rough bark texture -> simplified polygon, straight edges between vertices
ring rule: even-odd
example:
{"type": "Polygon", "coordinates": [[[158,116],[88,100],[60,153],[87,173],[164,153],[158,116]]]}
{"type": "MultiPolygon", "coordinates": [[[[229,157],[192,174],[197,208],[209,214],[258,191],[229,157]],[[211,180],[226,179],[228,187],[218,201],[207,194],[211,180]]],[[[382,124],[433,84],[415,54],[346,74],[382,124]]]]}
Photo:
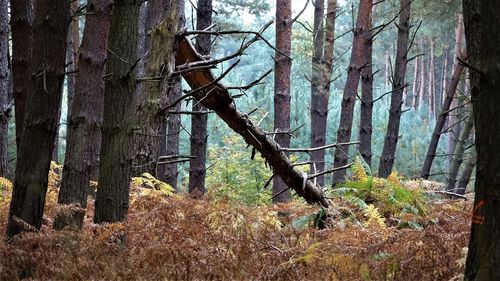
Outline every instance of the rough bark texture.
{"type": "MultiPolygon", "coordinates": [[[[332,70],[336,12],[337,4],[336,0],[328,0],[325,28],[323,30],[324,14],[324,0],[315,2],[313,38],[314,50],[312,60],[311,91],[311,147],[320,147],[325,145],[326,141],[326,134],[329,98],[332,70]]],[[[325,164],[325,150],[319,150],[311,153],[311,161],[314,163],[312,171],[320,172],[324,170],[325,164]]],[[[324,185],[324,175],[317,178],[318,185],[324,185]]]]}
{"type": "MultiPolygon", "coordinates": [[[[207,147],[207,141],[208,137],[207,126],[208,114],[196,114],[191,116],[191,128],[190,151],[190,155],[197,157],[190,161],[189,174],[189,192],[191,193],[195,192],[199,194],[204,194],[205,192],[206,161],[207,147]]],[[[197,15],[196,30],[204,30],[212,24],[212,0],[198,0],[197,9],[197,15]]],[[[202,56],[209,56],[211,52],[211,42],[210,35],[204,34],[199,34],[196,39],[196,49],[202,56]]],[[[196,112],[206,110],[202,104],[194,101],[192,110],[196,112]]]]}
{"type": "Polygon", "coordinates": [[[104,115],[103,121],[101,153],[97,194],[95,204],[95,214],[94,221],[98,223],[124,221],[129,205],[129,187],[133,157],[130,150],[133,144],[134,126],[134,121],[137,99],[135,94],[136,84],[136,72],[138,33],[138,23],[140,3],[135,0],[120,0],[114,2],[114,8],[109,38],[105,80],[104,115]]]}
{"type": "Polygon", "coordinates": [[[465,272],[465,280],[481,281],[486,280],[500,280],[500,230],[499,223],[500,203],[500,159],[497,155],[500,155],[500,124],[498,112],[500,105],[500,66],[498,62],[500,55],[500,17],[500,7],[496,1],[488,0],[465,0],[463,5],[467,50],[470,58],[469,62],[476,70],[470,69],[471,78],[472,100],[476,133],[477,165],[474,206],[471,234],[465,272]]]}
{"type": "Polygon", "coordinates": [[[379,166],[378,176],[386,178],[391,172],[393,167],[397,144],[399,137],[399,131],[401,115],[401,109],[403,102],[402,98],[405,85],[405,76],[407,63],[408,41],[409,40],[411,0],[400,0],[400,11],[398,29],[397,49],[395,67],[392,88],[391,101],[388,124],[379,166]]]}
{"type": "Polygon", "coordinates": [[[32,75],[32,70],[31,55],[33,43],[33,23],[34,19],[33,0],[11,0],[10,6],[11,10],[11,23],[12,45],[13,50],[12,55],[13,83],[13,87],[15,110],[16,136],[16,144],[19,151],[20,146],[20,141],[21,135],[24,130],[24,124],[27,98],[31,83],[32,75]]]}
{"type": "Polygon", "coordinates": [[[473,126],[473,115],[472,110],[468,116],[452,156],[452,162],[450,167],[450,171],[448,177],[448,190],[453,190],[456,188],[456,184],[459,171],[464,158],[464,154],[466,146],[466,143],[469,139],[472,132],[473,126]]]}
{"type": "MultiPolygon", "coordinates": [[[[165,145],[165,138],[163,133],[165,118],[164,114],[160,114],[161,102],[168,93],[170,89],[168,80],[162,78],[157,80],[144,81],[139,85],[137,94],[139,99],[136,117],[138,124],[139,131],[134,137],[134,158],[133,175],[139,175],[146,172],[156,176],[157,162],[160,155],[160,147],[165,145]]],[[[165,56],[165,52],[158,40],[173,36],[165,34],[158,28],[160,23],[170,11],[171,7],[175,1],[157,0],[147,2],[145,21],[145,30],[146,34],[143,53],[147,56],[144,59],[144,77],[158,77],[160,76],[169,77],[174,60],[173,55],[165,56]],[[163,74],[161,68],[163,64],[171,68],[166,67],[166,72],[163,74]]],[[[173,18],[171,24],[176,24],[173,18]]]]}
{"type": "Polygon", "coordinates": [[[10,113],[9,102],[9,63],[8,52],[9,48],[8,41],[9,30],[8,19],[8,0],[0,0],[0,177],[6,177],[8,168],[8,149],[7,145],[8,139],[8,121],[10,113]]]}
{"type": "Polygon", "coordinates": [[[34,37],[33,54],[32,58],[33,64],[32,94],[28,95],[28,102],[26,109],[25,131],[22,135],[16,166],[16,173],[7,229],[7,235],[11,237],[23,231],[39,229],[41,225],[47,187],[49,166],[58,124],[57,114],[61,101],[65,67],[65,61],[67,34],[68,27],[70,20],[70,1],[45,0],[47,1],[37,1],[35,8],[34,37]]]}
{"type": "MultiPolygon", "coordinates": [[[[291,91],[290,84],[291,68],[292,62],[290,58],[291,52],[291,28],[292,26],[291,11],[292,0],[276,0],[276,49],[288,56],[284,56],[277,51],[275,55],[275,74],[274,97],[274,131],[281,132],[290,130],[290,111],[291,91]]],[[[287,191],[283,192],[287,187],[284,180],[278,176],[273,178],[273,203],[281,203],[290,201],[290,193],[287,191]]],[[[283,147],[290,147],[290,135],[286,134],[277,134],[275,137],[276,142],[283,147]]]]}
{"type": "Polygon", "coordinates": [[[364,58],[364,65],[367,65],[361,71],[361,95],[360,114],[359,137],[360,144],[359,145],[359,151],[365,162],[370,166],[372,162],[372,134],[373,126],[372,128],[373,105],[373,71],[372,62],[373,44],[372,33],[373,19],[376,6],[372,6],[372,15],[370,16],[368,30],[366,34],[364,58]]]}
{"type": "MultiPolygon", "coordinates": [[[[366,37],[370,30],[370,16],[372,8],[372,0],[360,0],[356,26],[354,30],[354,36],[350,61],[348,66],[346,82],[344,89],[341,110],[340,121],[337,133],[337,143],[346,143],[350,141],[352,129],[354,108],[362,67],[364,67],[365,55],[364,56],[366,37]]],[[[334,168],[338,168],[347,164],[349,150],[349,146],[339,146],[335,148],[334,161],[334,168]]],[[[346,170],[344,169],[333,173],[333,185],[345,181],[346,170]]]]}
{"type": "MultiPolygon", "coordinates": [[[[198,100],[202,99],[201,103],[209,109],[215,111],[218,116],[232,129],[243,137],[246,143],[253,146],[267,161],[273,168],[275,173],[291,188],[296,191],[298,195],[303,197],[309,203],[319,203],[326,207],[331,206],[331,202],[325,196],[320,186],[315,185],[309,180],[303,178],[303,174],[296,169],[283,151],[281,150],[281,146],[257,126],[253,124],[247,115],[237,110],[233,100],[230,95],[227,89],[215,81],[215,79],[209,70],[199,70],[187,73],[183,76],[187,83],[194,89],[200,89],[192,95],[198,100]]],[[[189,62],[203,61],[202,57],[194,51],[194,48],[188,40],[180,37],[179,50],[176,57],[176,64],[180,65],[189,62]]]]}
{"type": "MultiPolygon", "coordinates": [[[[88,13],[86,19],[81,46],[79,52],[79,72],[75,82],[75,93],[73,107],[69,119],[65,161],[58,200],[59,204],[77,204],[86,209],[89,186],[93,166],[98,165],[98,160],[100,147],[101,127],[103,119],[104,95],[104,81],[102,80],[107,53],[108,36],[111,24],[112,0],[92,0],[87,8],[88,13]]],[[[85,212],[79,211],[58,215],[54,222],[54,228],[62,228],[66,226],[72,226],[81,227],[85,212]]]]}
{"type": "MultiPolygon", "coordinates": [[[[435,157],[436,152],[440,137],[441,137],[443,128],[446,120],[449,113],[450,107],[454,99],[458,84],[463,71],[464,67],[460,62],[459,64],[457,58],[462,57],[462,59],[466,59],[462,55],[461,44],[458,42],[461,42],[461,31],[457,28],[456,36],[455,57],[455,66],[452,77],[445,96],[443,102],[439,115],[436,121],[435,127],[433,133],[422,169],[420,177],[424,179],[428,179],[429,177],[433,161],[435,157]]],[[[458,27],[462,26],[460,18],[458,27]]],[[[452,125],[451,121],[452,120],[448,119],[448,123],[452,125]]]]}

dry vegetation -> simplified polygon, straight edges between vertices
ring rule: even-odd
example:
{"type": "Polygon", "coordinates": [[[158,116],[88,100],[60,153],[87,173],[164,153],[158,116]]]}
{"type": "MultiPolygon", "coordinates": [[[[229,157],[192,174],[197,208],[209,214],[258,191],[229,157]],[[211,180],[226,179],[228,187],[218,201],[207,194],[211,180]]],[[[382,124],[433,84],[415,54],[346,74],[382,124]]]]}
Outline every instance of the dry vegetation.
{"type": "MultiPolygon", "coordinates": [[[[389,224],[368,223],[370,214],[353,211],[359,222],[343,214],[353,207],[339,199],[335,216],[326,221],[326,229],[292,227],[291,222],[318,209],[298,202],[286,205],[253,207],[244,206],[228,199],[196,199],[137,187],[132,189],[131,207],[127,222],[123,224],[96,225],[92,223],[93,201],[89,204],[85,226],[82,232],[68,230],[55,232],[52,228],[52,220],[58,211],[56,206],[57,190],[53,176],[47,198],[44,225],[39,233],[28,233],[15,237],[12,241],[0,240],[0,280],[19,280],[25,278],[36,280],[263,280],[447,280],[457,277],[463,269],[462,260],[469,233],[469,203],[456,200],[438,200],[430,203],[425,218],[421,218],[423,229],[407,228],[399,229],[389,224]]],[[[0,201],[0,233],[5,233],[10,184],[4,180],[0,201]]]]}

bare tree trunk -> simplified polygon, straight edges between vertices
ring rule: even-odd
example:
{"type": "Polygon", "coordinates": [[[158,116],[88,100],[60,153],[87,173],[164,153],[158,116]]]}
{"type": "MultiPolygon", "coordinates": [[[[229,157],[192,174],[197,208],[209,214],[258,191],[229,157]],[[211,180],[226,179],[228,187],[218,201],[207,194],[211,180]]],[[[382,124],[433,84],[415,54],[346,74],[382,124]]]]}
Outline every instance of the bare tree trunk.
{"type": "Polygon", "coordinates": [[[412,94],[413,96],[411,106],[415,109],[419,108],[418,107],[419,95],[419,78],[421,79],[419,76],[419,66],[421,58],[419,57],[418,56],[415,60],[414,71],[414,77],[413,81],[412,94]]]}
{"type": "MultiPolygon", "coordinates": [[[[93,168],[98,162],[101,134],[100,130],[103,120],[104,94],[104,85],[103,76],[107,52],[108,37],[111,24],[111,16],[113,4],[113,0],[92,0],[87,8],[87,13],[81,46],[79,50],[79,72],[75,82],[75,93],[73,107],[68,120],[69,124],[67,137],[66,154],[58,202],[60,204],[78,204],[82,208],[86,208],[89,185],[93,168]]],[[[77,210],[69,213],[62,212],[56,216],[54,223],[56,229],[72,226],[80,228],[82,226],[85,213],[77,210]]]]}
{"type": "MultiPolygon", "coordinates": [[[[313,30],[314,52],[312,62],[311,99],[311,147],[320,147],[325,145],[326,141],[326,133],[329,96],[332,71],[335,25],[336,9],[336,0],[328,0],[325,30],[323,30],[324,6],[324,1],[320,0],[315,2],[314,32],[313,30]]],[[[323,171],[325,166],[325,150],[311,152],[311,160],[317,171],[323,171]]],[[[318,185],[324,185],[324,175],[317,178],[318,185]]]]}
{"type": "Polygon", "coordinates": [[[471,177],[471,176],[476,165],[477,158],[476,155],[476,149],[475,147],[470,149],[471,150],[466,162],[463,170],[454,192],[458,194],[465,194],[465,192],[470,181],[471,177]]]}
{"type": "MultiPolygon", "coordinates": [[[[192,115],[191,142],[190,150],[192,156],[197,157],[190,161],[189,180],[189,193],[195,192],[199,194],[204,194],[205,192],[206,163],[207,145],[208,136],[207,127],[208,114],[197,114],[192,115]]],[[[212,0],[198,0],[197,11],[197,29],[202,30],[208,27],[212,24],[212,0]]],[[[211,52],[211,40],[210,35],[201,34],[196,37],[196,50],[202,55],[208,56],[211,52]]],[[[196,112],[202,111],[206,111],[205,107],[201,104],[195,101],[193,104],[192,110],[196,112]]]]}
{"type": "Polygon", "coordinates": [[[128,210],[129,202],[129,188],[133,156],[130,150],[133,146],[134,122],[137,102],[136,89],[136,66],[138,54],[138,25],[140,4],[134,0],[124,0],[115,2],[108,44],[108,53],[107,57],[104,105],[104,113],[102,135],[102,140],[98,187],[96,197],[94,223],[123,221],[128,210]]]}
{"type": "Polygon", "coordinates": [[[434,44],[435,42],[433,37],[431,37],[430,42],[430,48],[429,69],[429,79],[428,92],[429,114],[429,118],[431,118],[434,116],[435,108],[434,110],[435,104],[435,80],[434,59],[435,61],[434,54],[434,44]]]}
{"type": "Polygon", "coordinates": [[[29,95],[32,76],[32,60],[33,34],[33,23],[34,19],[33,0],[11,0],[10,6],[11,10],[11,22],[12,44],[13,49],[12,56],[13,82],[13,87],[15,110],[16,136],[16,143],[18,151],[20,150],[20,142],[21,136],[24,131],[25,114],[27,99],[29,95]]]}
{"type": "Polygon", "coordinates": [[[397,144],[399,137],[399,130],[401,115],[401,108],[403,103],[402,98],[402,93],[405,87],[405,76],[406,72],[409,35],[410,25],[410,10],[411,0],[400,0],[400,11],[398,29],[397,51],[396,56],[395,68],[393,80],[389,118],[383,149],[380,161],[378,175],[385,178],[391,173],[393,167],[397,144]]]}
{"type": "Polygon", "coordinates": [[[420,176],[424,179],[428,179],[433,161],[434,160],[438,144],[445,122],[447,116],[448,116],[451,104],[457,88],[458,83],[464,67],[462,64],[457,64],[453,73],[452,79],[449,86],[448,90],[441,109],[440,114],[437,120],[429,146],[420,176]]]}
{"type": "Polygon", "coordinates": [[[10,71],[9,66],[9,59],[8,55],[9,45],[8,39],[9,33],[8,8],[8,0],[0,0],[0,177],[6,177],[8,169],[8,120],[10,116],[9,95],[9,75],[10,71]]]}
{"type": "Polygon", "coordinates": [[[384,82],[385,90],[389,88],[389,84],[390,68],[390,56],[389,51],[390,50],[386,49],[385,54],[385,65],[384,78],[384,82]]]}
{"type": "MultiPolygon", "coordinates": [[[[166,155],[179,155],[179,139],[181,127],[181,118],[179,114],[169,114],[167,117],[167,125],[166,132],[167,136],[166,155]]],[[[164,164],[165,170],[164,181],[172,186],[175,190],[179,191],[178,186],[178,166],[176,162],[171,164],[164,164]]],[[[172,102],[180,98],[182,94],[181,82],[179,77],[178,80],[174,85],[169,98],[170,102],[172,102]]],[[[172,111],[180,111],[181,107],[181,103],[178,103],[174,108],[173,106],[172,111]]]]}
{"type": "Polygon", "coordinates": [[[476,134],[477,162],[474,205],[472,216],[472,226],[466,264],[464,280],[469,281],[500,280],[500,231],[499,225],[500,201],[500,182],[499,178],[500,162],[500,133],[500,124],[498,112],[500,105],[500,67],[497,59],[500,52],[500,17],[500,7],[496,1],[486,0],[464,0],[463,4],[467,49],[470,59],[469,63],[476,69],[470,71],[471,78],[472,100],[476,134]]]}
{"type": "MultiPolygon", "coordinates": [[[[291,67],[292,63],[291,59],[284,56],[280,53],[276,51],[275,58],[274,109],[274,130],[278,132],[288,131],[290,128],[290,102],[291,98],[290,91],[290,85],[291,67]]],[[[291,13],[291,0],[276,0],[276,49],[290,57],[291,52],[291,30],[292,26],[291,13]]],[[[273,178],[273,203],[281,203],[290,201],[290,193],[286,191],[287,187],[285,181],[278,176],[273,178]]],[[[290,147],[290,136],[287,134],[279,134],[274,138],[278,144],[283,147],[290,147]]]]}
{"type": "Polygon", "coordinates": [[[21,232],[41,228],[44,207],[51,153],[52,154],[58,121],[57,116],[61,102],[63,81],[64,80],[67,33],[70,20],[70,1],[45,0],[47,1],[37,1],[35,6],[34,41],[32,58],[33,64],[32,94],[28,96],[26,110],[25,130],[21,137],[21,144],[16,165],[16,173],[7,229],[7,235],[11,237],[21,232]]]}
{"type": "Polygon", "coordinates": [[[366,37],[365,42],[364,63],[365,67],[361,71],[361,84],[362,92],[361,97],[360,114],[359,137],[360,144],[359,145],[359,151],[365,162],[371,167],[372,159],[372,129],[373,101],[373,63],[372,59],[373,45],[372,33],[373,21],[377,6],[372,4],[372,15],[370,16],[368,30],[365,35],[366,37]]]}
{"type": "Polygon", "coordinates": [[[452,156],[452,161],[449,174],[448,181],[448,185],[447,190],[456,190],[456,185],[457,179],[460,167],[464,158],[464,154],[466,142],[470,137],[473,127],[473,114],[471,109],[468,116],[463,129],[452,156]]]}
{"type": "MultiPolygon", "coordinates": [[[[449,53],[449,49],[447,46],[444,51],[443,66],[441,76],[441,88],[438,97],[436,101],[436,109],[438,106],[441,107],[443,102],[446,91],[446,89],[448,81],[448,67],[449,53]]],[[[436,110],[436,120],[438,116],[438,110],[436,110]]]]}
{"type": "MultiPolygon", "coordinates": [[[[420,80],[419,95],[418,108],[422,108],[424,106],[425,94],[425,67],[425,58],[423,55],[420,59],[420,80]]],[[[419,47],[421,51],[422,53],[424,49],[424,43],[423,38],[420,38],[419,43],[419,47]]]]}
{"type": "MultiPolygon", "coordinates": [[[[367,65],[364,65],[365,57],[364,53],[367,39],[369,39],[367,34],[370,30],[370,25],[372,5],[372,0],[360,0],[356,27],[354,31],[354,36],[352,50],[343,96],[340,121],[337,133],[337,143],[345,143],[350,141],[353,121],[354,107],[362,68],[367,65]]],[[[335,148],[334,161],[334,168],[338,168],[347,164],[349,150],[349,146],[339,146],[335,148]]],[[[346,170],[341,170],[333,173],[333,185],[345,181],[346,170]]]]}

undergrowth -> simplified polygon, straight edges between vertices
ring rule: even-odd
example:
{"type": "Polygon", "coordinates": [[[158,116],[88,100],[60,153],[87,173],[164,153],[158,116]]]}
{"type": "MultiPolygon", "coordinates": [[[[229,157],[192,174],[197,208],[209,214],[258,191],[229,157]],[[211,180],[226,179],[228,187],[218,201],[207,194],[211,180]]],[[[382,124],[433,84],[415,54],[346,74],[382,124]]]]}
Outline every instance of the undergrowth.
{"type": "MultiPolygon", "coordinates": [[[[306,280],[448,280],[458,275],[463,269],[463,250],[468,240],[470,203],[462,201],[445,200],[428,202],[418,193],[411,193],[410,197],[397,195],[400,183],[383,182],[384,187],[392,191],[397,203],[385,203],[375,195],[380,191],[376,188],[365,190],[365,184],[354,183],[364,179],[358,178],[347,186],[354,189],[359,184],[359,192],[344,193],[369,201],[364,209],[339,197],[332,198],[336,207],[328,212],[334,213],[325,223],[327,228],[301,227],[295,222],[317,211],[318,207],[296,202],[284,205],[266,206],[251,206],[239,203],[228,197],[195,199],[154,189],[144,190],[144,177],[133,182],[129,214],[125,223],[98,225],[92,223],[94,201],[89,199],[84,227],[81,232],[70,230],[56,231],[52,229],[52,221],[57,211],[57,176],[50,183],[43,225],[39,233],[24,233],[9,241],[0,239],[0,280],[19,280],[26,278],[39,280],[306,280]],[[399,228],[387,221],[397,217],[402,220],[407,210],[411,216],[422,217],[433,223],[421,224],[420,228],[399,228]],[[416,198],[422,199],[422,214],[415,202],[416,198]],[[416,208],[408,208],[407,204],[416,208]]],[[[0,177],[0,233],[5,233],[11,184],[0,177]]]]}

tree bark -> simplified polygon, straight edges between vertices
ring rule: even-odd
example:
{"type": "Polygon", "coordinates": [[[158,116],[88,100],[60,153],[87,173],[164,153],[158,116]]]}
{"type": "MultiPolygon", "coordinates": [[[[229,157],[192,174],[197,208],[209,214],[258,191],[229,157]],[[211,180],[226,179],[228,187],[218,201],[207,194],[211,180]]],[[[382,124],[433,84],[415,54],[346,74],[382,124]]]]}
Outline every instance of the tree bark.
{"type": "Polygon", "coordinates": [[[434,115],[435,109],[435,73],[434,66],[435,68],[434,61],[435,60],[434,53],[434,44],[435,42],[433,37],[431,37],[430,42],[430,48],[429,69],[429,75],[428,94],[429,112],[429,116],[430,120],[434,115]]]}
{"type": "Polygon", "coordinates": [[[372,14],[369,19],[368,29],[365,35],[366,37],[365,42],[364,63],[365,67],[361,71],[361,88],[362,92],[361,96],[360,115],[359,138],[360,143],[359,146],[359,151],[365,162],[371,167],[372,159],[372,134],[373,126],[372,128],[373,105],[373,69],[372,65],[373,41],[372,37],[373,19],[375,13],[376,5],[372,7],[372,14]]]}
{"type": "MultiPolygon", "coordinates": [[[[208,114],[198,114],[191,116],[191,122],[190,155],[197,157],[192,159],[191,158],[189,170],[189,193],[205,194],[206,160],[208,135],[207,130],[207,126],[208,114]]],[[[212,0],[198,0],[197,11],[197,19],[196,26],[197,30],[204,30],[212,24],[212,0]]],[[[203,56],[209,56],[211,52],[211,39],[210,35],[204,34],[199,34],[196,39],[196,50],[203,56]]],[[[206,111],[205,107],[200,102],[193,102],[192,110],[196,112],[202,111],[206,111]]]]}
{"type": "Polygon", "coordinates": [[[8,37],[9,33],[8,14],[8,0],[0,0],[0,177],[6,177],[8,170],[8,121],[10,116],[9,99],[9,72],[10,74],[8,53],[9,47],[8,37]]]}
{"type": "MultiPolygon", "coordinates": [[[[274,95],[274,131],[279,132],[288,131],[290,128],[290,111],[291,91],[290,87],[291,75],[291,68],[292,62],[290,58],[276,52],[275,57],[275,72],[274,95]]],[[[291,8],[292,0],[276,0],[276,49],[289,56],[291,55],[291,39],[292,27],[291,8]]],[[[287,191],[283,192],[287,187],[284,180],[278,176],[273,178],[273,203],[282,203],[290,201],[290,193],[287,191]]],[[[283,147],[290,147],[290,136],[287,134],[279,134],[275,136],[276,142],[283,147]]]]}
{"type": "Polygon", "coordinates": [[[471,177],[471,176],[476,165],[476,149],[471,147],[471,151],[467,160],[465,164],[465,166],[463,170],[454,192],[458,194],[465,194],[465,192],[470,181],[471,177]]]}
{"type": "Polygon", "coordinates": [[[94,223],[124,221],[129,205],[129,188],[133,156],[131,152],[133,141],[137,97],[135,93],[136,89],[136,72],[138,40],[138,24],[140,4],[135,0],[122,0],[115,1],[108,43],[108,50],[105,79],[104,115],[103,121],[101,154],[97,194],[95,204],[95,210],[94,223]]]}
{"type": "Polygon", "coordinates": [[[399,131],[401,115],[401,108],[403,103],[402,98],[402,94],[406,86],[405,83],[405,79],[409,38],[411,6],[411,0],[400,0],[400,11],[398,29],[398,35],[396,57],[395,68],[393,80],[389,118],[383,149],[380,161],[378,175],[385,178],[390,175],[393,167],[397,144],[399,137],[399,131]]]}
{"type": "Polygon", "coordinates": [[[37,1],[35,6],[34,41],[32,58],[33,64],[32,94],[29,95],[26,110],[25,130],[21,137],[21,143],[16,165],[16,173],[7,229],[7,235],[11,237],[23,231],[41,228],[48,177],[51,156],[56,136],[58,122],[57,117],[61,101],[64,76],[67,33],[70,20],[70,1],[45,0],[45,1],[37,1]]]}
{"type": "MultiPolygon", "coordinates": [[[[424,105],[425,95],[425,84],[426,80],[425,71],[425,57],[423,56],[421,57],[420,58],[420,80],[419,95],[418,108],[422,108],[425,104],[424,105]]],[[[423,38],[420,38],[419,43],[419,47],[422,53],[424,50],[424,42],[423,38]]]]}
{"type": "Polygon", "coordinates": [[[411,105],[414,109],[418,109],[419,93],[419,78],[421,79],[419,76],[419,66],[421,58],[419,57],[418,56],[415,60],[414,71],[414,77],[413,81],[412,94],[413,96],[411,105]]]}
{"type": "MultiPolygon", "coordinates": [[[[113,0],[92,0],[87,8],[87,13],[81,46],[79,50],[79,72],[75,82],[75,93],[73,107],[69,117],[66,154],[58,202],[60,204],[78,204],[82,208],[86,208],[89,185],[93,168],[98,162],[101,134],[100,130],[103,120],[104,94],[104,81],[102,80],[107,53],[108,36],[111,24],[111,16],[113,4],[113,0]]],[[[66,226],[74,226],[79,228],[82,226],[85,213],[80,211],[56,215],[53,227],[60,229],[66,226]]]]}
{"type": "MultiPolygon", "coordinates": [[[[372,8],[372,0],[360,0],[356,26],[354,31],[354,35],[351,56],[347,74],[346,83],[344,88],[339,127],[337,133],[337,143],[346,143],[350,141],[353,122],[354,107],[362,68],[367,66],[364,65],[365,57],[364,53],[370,25],[370,16],[372,8]]],[[[334,161],[334,168],[338,168],[347,164],[349,150],[349,146],[340,146],[335,148],[334,161]]],[[[333,173],[333,185],[345,181],[346,170],[341,170],[333,173]]]]}
{"type": "Polygon", "coordinates": [[[500,230],[499,225],[500,201],[500,179],[499,175],[500,165],[500,145],[500,123],[497,110],[500,106],[500,79],[500,66],[497,59],[500,55],[500,20],[498,16],[500,9],[496,1],[486,0],[465,0],[463,5],[467,50],[470,57],[470,71],[472,100],[476,135],[477,163],[474,204],[472,226],[465,271],[465,280],[500,280],[500,230]]]}
{"type": "Polygon", "coordinates": [[[466,142],[470,137],[473,127],[473,115],[472,110],[468,116],[463,129],[452,156],[452,161],[449,174],[448,181],[448,185],[447,190],[456,190],[456,185],[457,179],[460,167],[463,161],[466,142]]]}
{"type": "Polygon", "coordinates": [[[16,135],[16,143],[18,151],[20,150],[20,144],[21,136],[24,131],[25,114],[26,108],[27,98],[29,94],[32,76],[32,60],[33,34],[33,23],[34,19],[33,0],[10,0],[11,16],[12,54],[13,88],[15,111],[16,135]]]}
{"type": "MultiPolygon", "coordinates": [[[[464,55],[462,58],[461,37],[462,32],[460,26],[463,26],[460,16],[459,19],[456,31],[455,60],[455,65],[451,80],[447,90],[446,96],[444,98],[442,106],[434,128],[433,133],[422,169],[420,177],[424,179],[428,179],[439,141],[446,120],[450,113],[450,108],[454,99],[458,84],[464,68],[462,64],[458,62],[458,58],[466,59],[464,55]]],[[[448,117],[448,124],[453,125],[452,120],[448,117]]]]}
{"type": "MultiPolygon", "coordinates": [[[[209,69],[187,72],[183,76],[187,83],[194,89],[199,89],[204,86],[203,91],[196,91],[193,96],[209,109],[215,111],[218,116],[232,129],[243,137],[246,143],[253,146],[266,160],[274,170],[275,174],[279,176],[290,188],[296,191],[298,195],[303,197],[309,203],[319,203],[326,207],[332,206],[330,200],[326,198],[321,187],[314,184],[308,179],[304,179],[303,174],[296,169],[286,155],[282,150],[280,145],[258,127],[251,122],[247,115],[237,110],[233,100],[230,95],[227,89],[215,81],[215,79],[209,69]]],[[[185,38],[180,38],[179,46],[176,61],[178,65],[191,62],[202,61],[203,59],[197,54],[189,41],[185,38]]]]}
{"type": "MultiPolygon", "coordinates": [[[[320,147],[325,145],[326,141],[326,130],[327,124],[328,108],[332,70],[334,41],[336,9],[336,0],[329,0],[327,6],[327,11],[325,29],[323,29],[324,9],[324,1],[320,0],[315,2],[315,7],[313,37],[314,51],[312,60],[311,99],[311,147],[320,147]]],[[[325,166],[325,150],[319,150],[311,153],[311,161],[314,162],[312,171],[323,171],[325,166]]],[[[324,185],[324,176],[317,177],[317,183],[322,186],[324,185]]]]}

